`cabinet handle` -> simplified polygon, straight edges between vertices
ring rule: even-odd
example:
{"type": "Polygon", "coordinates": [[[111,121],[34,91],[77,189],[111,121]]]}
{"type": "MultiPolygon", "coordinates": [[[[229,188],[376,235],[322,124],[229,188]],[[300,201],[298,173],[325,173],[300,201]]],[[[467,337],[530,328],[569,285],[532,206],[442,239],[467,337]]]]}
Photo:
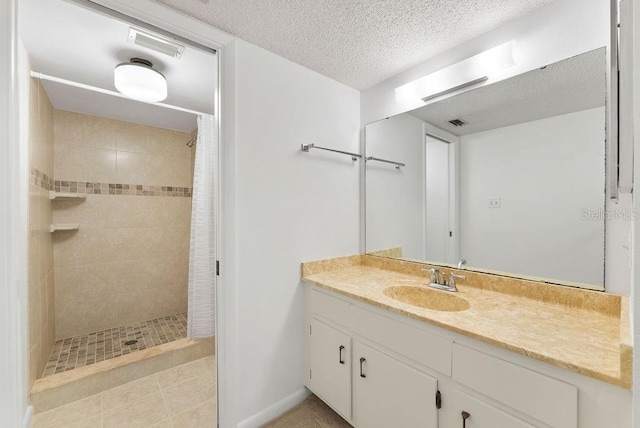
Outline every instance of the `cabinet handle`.
{"type": "Polygon", "coordinates": [[[461,414],[463,420],[463,424],[462,427],[465,428],[466,428],[466,420],[472,415],[466,411],[462,411],[461,414]]]}
{"type": "Polygon", "coordinates": [[[344,360],[342,358],[342,352],[345,348],[346,347],[342,346],[343,345],[339,346],[339,363],[341,364],[345,364],[344,360]]]}
{"type": "Polygon", "coordinates": [[[363,357],[361,357],[359,361],[360,361],[360,377],[365,378],[366,378],[366,376],[363,372],[363,363],[367,360],[363,357]]]}

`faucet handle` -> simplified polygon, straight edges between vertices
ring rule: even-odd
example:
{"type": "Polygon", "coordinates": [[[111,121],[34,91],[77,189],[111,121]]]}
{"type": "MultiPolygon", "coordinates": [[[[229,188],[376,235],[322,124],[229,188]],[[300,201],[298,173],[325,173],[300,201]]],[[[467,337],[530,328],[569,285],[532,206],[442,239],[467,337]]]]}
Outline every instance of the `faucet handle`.
{"type": "Polygon", "coordinates": [[[438,272],[439,272],[437,268],[431,268],[429,269],[422,269],[423,272],[427,272],[430,273],[430,283],[439,283],[438,280],[438,272]]]}
{"type": "Polygon", "coordinates": [[[450,272],[449,280],[448,281],[448,285],[455,288],[456,284],[455,280],[456,278],[461,279],[466,279],[466,276],[464,275],[460,275],[453,273],[455,272],[450,272]]]}

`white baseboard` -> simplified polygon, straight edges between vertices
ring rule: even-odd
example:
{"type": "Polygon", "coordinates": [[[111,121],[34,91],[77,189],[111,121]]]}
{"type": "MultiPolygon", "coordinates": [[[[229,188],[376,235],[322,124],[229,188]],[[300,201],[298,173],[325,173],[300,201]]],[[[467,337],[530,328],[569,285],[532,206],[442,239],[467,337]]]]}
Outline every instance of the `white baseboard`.
{"type": "Polygon", "coordinates": [[[257,428],[289,410],[306,399],[311,393],[304,387],[297,391],[263,410],[242,421],[238,424],[238,428],[257,428]]]}
{"type": "Polygon", "coordinates": [[[22,423],[23,428],[29,428],[31,427],[34,411],[34,410],[33,406],[29,406],[26,411],[25,415],[23,419],[23,425],[22,423]]]}

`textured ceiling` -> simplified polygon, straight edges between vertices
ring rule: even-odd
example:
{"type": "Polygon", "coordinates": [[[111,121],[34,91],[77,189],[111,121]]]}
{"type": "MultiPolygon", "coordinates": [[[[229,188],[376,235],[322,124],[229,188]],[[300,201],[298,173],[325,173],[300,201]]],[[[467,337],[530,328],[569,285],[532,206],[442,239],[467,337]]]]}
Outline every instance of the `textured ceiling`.
{"type": "MultiPolygon", "coordinates": [[[[431,0],[369,0],[365,1],[311,0],[199,0],[158,0],[163,3],[336,80],[358,89],[366,88],[476,36],[524,15],[553,0],[524,0],[520,1],[488,0],[439,1],[431,0]]],[[[178,60],[127,43],[128,24],[62,0],[21,0],[20,35],[30,55],[34,69],[43,73],[107,89],[113,90],[113,67],[135,55],[148,59],[169,79],[169,98],[164,102],[200,111],[211,112],[214,87],[209,71],[215,64],[215,56],[188,46],[182,58],[178,60]]],[[[45,82],[45,86],[55,108],[188,131],[196,127],[194,116],[83,91],[45,82]]]]}
{"type": "Polygon", "coordinates": [[[597,107],[604,106],[606,97],[606,56],[605,47],[546,66],[511,78],[426,105],[408,113],[433,125],[459,136],[465,135],[597,107]],[[453,119],[461,119],[468,123],[461,127],[452,126],[448,121],[453,119]]]}
{"type": "Polygon", "coordinates": [[[366,89],[392,76],[488,31],[527,14],[537,8],[552,2],[552,0],[349,0],[199,0],[155,0],[236,36],[356,89],[366,89]]]}

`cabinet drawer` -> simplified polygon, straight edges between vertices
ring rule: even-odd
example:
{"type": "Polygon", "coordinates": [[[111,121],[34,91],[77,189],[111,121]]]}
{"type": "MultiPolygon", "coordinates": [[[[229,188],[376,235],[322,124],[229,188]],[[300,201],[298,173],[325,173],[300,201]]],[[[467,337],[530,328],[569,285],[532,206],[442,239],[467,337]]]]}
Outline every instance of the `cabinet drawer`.
{"type": "Polygon", "coordinates": [[[499,427],[518,428],[535,428],[534,426],[527,423],[518,418],[491,405],[482,400],[465,393],[456,388],[454,391],[454,408],[459,424],[454,426],[462,427],[463,412],[466,412],[468,417],[465,427],[482,428],[495,428],[499,427]]]}
{"type": "Polygon", "coordinates": [[[453,380],[534,418],[554,428],[577,428],[577,402],[578,396],[576,387],[516,365],[454,343],[453,348],[452,376],[453,380]]]}
{"type": "Polygon", "coordinates": [[[313,289],[310,289],[310,308],[311,312],[322,316],[330,320],[335,323],[345,327],[349,327],[349,303],[323,293],[313,289]]]}
{"type": "Polygon", "coordinates": [[[427,367],[434,369],[446,375],[451,377],[451,349],[452,341],[448,340],[425,331],[357,307],[352,305],[351,309],[352,321],[352,328],[359,334],[366,338],[382,345],[427,367]]]}

